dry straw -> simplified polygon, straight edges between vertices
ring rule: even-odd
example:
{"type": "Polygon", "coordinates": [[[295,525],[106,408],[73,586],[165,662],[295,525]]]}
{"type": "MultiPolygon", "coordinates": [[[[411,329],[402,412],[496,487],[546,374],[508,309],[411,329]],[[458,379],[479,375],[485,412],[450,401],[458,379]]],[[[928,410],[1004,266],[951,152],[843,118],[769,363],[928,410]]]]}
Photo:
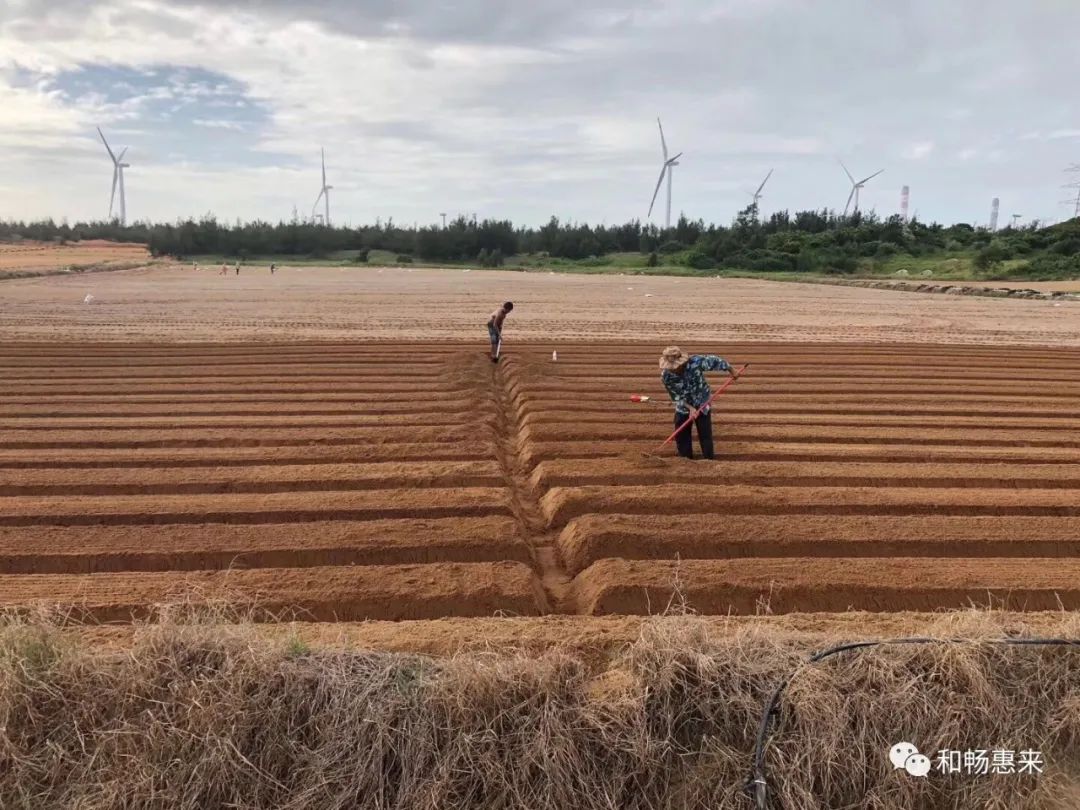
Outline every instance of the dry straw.
{"type": "MultiPolygon", "coordinates": [[[[141,626],[123,648],[94,647],[51,614],[9,616],[0,625],[0,806],[8,810],[55,808],[319,808],[536,810],[654,808],[750,808],[741,788],[748,772],[758,718],[774,687],[804,660],[809,649],[838,639],[810,638],[775,621],[770,629],[717,630],[716,622],[679,614],[646,620],[637,639],[599,668],[566,650],[467,652],[444,658],[347,650],[310,650],[300,636],[271,635],[224,605],[198,607],[190,603],[162,611],[158,622],[141,626]]],[[[767,757],[772,791],[782,808],[1063,808],[1080,806],[1080,655],[1064,648],[1009,648],[963,645],[864,650],[806,669],[790,685],[767,757]],[[1043,777],[944,777],[920,780],[892,770],[885,752],[902,738],[925,748],[1039,748],[1048,763],[1043,777]]],[[[1002,624],[993,614],[972,612],[942,617],[932,634],[977,639],[1001,636],[1002,624]]],[[[1080,622],[1063,614],[1055,633],[1080,635],[1080,622]]]]}

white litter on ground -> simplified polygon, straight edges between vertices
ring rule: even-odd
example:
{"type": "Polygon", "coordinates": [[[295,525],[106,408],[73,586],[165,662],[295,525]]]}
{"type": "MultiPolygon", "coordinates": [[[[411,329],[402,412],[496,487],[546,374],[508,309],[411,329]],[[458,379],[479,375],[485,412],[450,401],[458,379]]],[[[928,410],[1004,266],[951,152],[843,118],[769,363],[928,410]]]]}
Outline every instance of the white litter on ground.
{"type": "Polygon", "coordinates": [[[94,298],[95,297],[91,294],[87,294],[84,299],[84,304],[89,304],[93,302],[94,298]]]}

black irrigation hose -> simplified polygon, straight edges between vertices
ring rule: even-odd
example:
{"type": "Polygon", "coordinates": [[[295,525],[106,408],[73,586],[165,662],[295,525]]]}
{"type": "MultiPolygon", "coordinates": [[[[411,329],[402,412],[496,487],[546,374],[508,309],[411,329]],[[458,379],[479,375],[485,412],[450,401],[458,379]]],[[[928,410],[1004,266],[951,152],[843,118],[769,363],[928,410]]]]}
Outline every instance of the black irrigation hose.
{"type": "Polygon", "coordinates": [[[784,692],[797,675],[807,667],[833,655],[852,650],[888,645],[935,644],[996,644],[1020,646],[1048,646],[1055,645],[1080,647],[1080,639],[1013,638],[983,640],[955,639],[942,639],[913,637],[884,640],[851,642],[814,653],[803,664],[782,680],[771,695],[760,721],[753,756],[752,772],[744,788],[745,792],[752,797],[758,810],[768,810],[768,786],[765,762],[765,753],[770,731],[779,713],[779,703],[784,692]]]}

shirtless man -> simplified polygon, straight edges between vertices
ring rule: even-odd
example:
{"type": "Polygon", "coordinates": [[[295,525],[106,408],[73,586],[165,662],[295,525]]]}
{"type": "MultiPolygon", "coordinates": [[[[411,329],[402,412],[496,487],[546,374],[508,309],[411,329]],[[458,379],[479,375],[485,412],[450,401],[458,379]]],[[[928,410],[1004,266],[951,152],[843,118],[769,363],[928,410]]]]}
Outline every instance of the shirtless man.
{"type": "Polygon", "coordinates": [[[492,313],[487,324],[488,332],[491,345],[491,358],[492,362],[498,362],[498,357],[501,341],[501,334],[504,321],[507,315],[513,310],[514,306],[512,302],[506,302],[499,308],[492,313]]]}

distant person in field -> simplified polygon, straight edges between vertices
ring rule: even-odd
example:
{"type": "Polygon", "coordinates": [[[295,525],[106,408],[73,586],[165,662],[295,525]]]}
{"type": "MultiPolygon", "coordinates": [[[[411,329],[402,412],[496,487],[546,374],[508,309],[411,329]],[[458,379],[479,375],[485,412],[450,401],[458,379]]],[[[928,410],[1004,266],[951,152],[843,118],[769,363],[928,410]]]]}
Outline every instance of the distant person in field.
{"type": "MultiPolygon", "coordinates": [[[[676,346],[670,346],[663,351],[659,364],[662,381],[675,406],[674,427],[678,428],[689,420],[694,420],[703,457],[707,459],[714,459],[714,452],[710,409],[706,404],[711,396],[711,390],[703,374],[708,371],[725,371],[734,379],[738,375],[726,360],[716,355],[688,355],[676,346]]],[[[676,436],[678,456],[693,459],[692,425],[686,428],[676,436]]]]}
{"type": "Polygon", "coordinates": [[[240,268],[240,263],[236,261],[235,268],[235,274],[239,276],[240,268]]]}
{"type": "Polygon", "coordinates": [[[270,266],[270,272],[272,276],[275,272],[276,266],[273,262],[270,266]]]}
{"type": "Polygon", "coordinates": [[[227,275],[228,269],[227,264],[223,262],[221,269],[219,273],[219,275],[227,275]]]}
{"type": "Polygon", "coordinates": [[[498,362],[498,353],[504,321],[507,315],[513,310],[514,306],[512,302],[505,302],[503,305],[492,313],[487,324],[488,331],[491,347],[491,358],[492,362],[498,362]]]}

